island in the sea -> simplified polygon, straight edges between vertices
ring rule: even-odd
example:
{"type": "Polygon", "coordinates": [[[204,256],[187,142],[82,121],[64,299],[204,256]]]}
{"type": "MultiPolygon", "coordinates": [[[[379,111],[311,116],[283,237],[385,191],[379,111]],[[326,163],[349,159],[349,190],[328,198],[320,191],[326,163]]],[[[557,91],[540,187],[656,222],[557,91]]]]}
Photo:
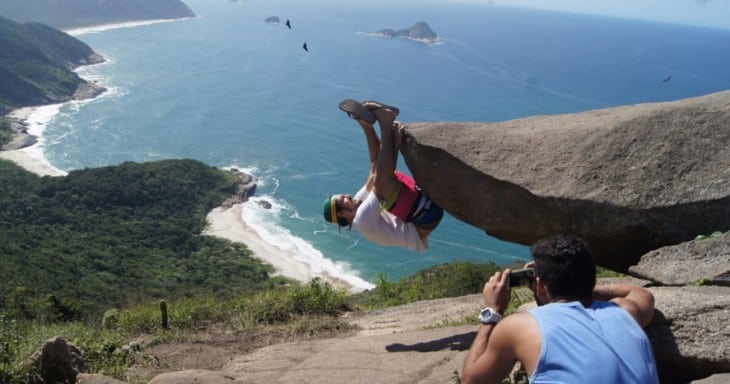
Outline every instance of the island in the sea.
{"type": "Polygon", "coordinates": [[[388,38],[401,38],[420,42],[429,44],[440,43],[443,41],[441,37],[435,33],[425,21],[419,21],[409,28],[403,29],[396,31],[388,28],[382,29],[376,32],[375,35],[388,38]]]}

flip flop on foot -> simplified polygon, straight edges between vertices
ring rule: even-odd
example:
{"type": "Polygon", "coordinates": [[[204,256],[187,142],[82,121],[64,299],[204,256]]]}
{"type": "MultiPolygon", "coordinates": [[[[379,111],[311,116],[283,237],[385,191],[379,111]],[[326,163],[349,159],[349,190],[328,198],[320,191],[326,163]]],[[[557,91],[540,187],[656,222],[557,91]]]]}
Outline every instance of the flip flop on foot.
{"type": "Polygon", "coordinates": [[[376,120],[375,115],[371,111],[358,101],[351,99],[347,99],[340,102],[338,108],[345,112],[346,112],[349,117],[358,120],[362,120],[370,124],[374,124],[376,120]]]}
{"type": "Polygon", "coordinates": [[[376,110],[381,109],[385,109],[389,110],[393,112],[395,118],[397,117],[399,113],[399,109],[395,107],[386,104],[371,100],[366,100],[368,101],[363,102],[363,104],[370,112],[374,112],[376,110]]]}

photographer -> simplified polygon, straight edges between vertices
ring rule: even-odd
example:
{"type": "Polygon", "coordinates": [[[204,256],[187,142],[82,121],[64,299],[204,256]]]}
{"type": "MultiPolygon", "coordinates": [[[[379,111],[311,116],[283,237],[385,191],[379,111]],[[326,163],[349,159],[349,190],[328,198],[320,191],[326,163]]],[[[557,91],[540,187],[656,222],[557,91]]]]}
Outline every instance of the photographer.
{"type": "Polygon", "coordinates": [[[463,383],[501,383],[517,361],[521,362],[527,373],[531,383],[658,383],[655,361],[650,343],[642,328],[650,323],[654,312],[654,302],[652,294],[641,287],[623,284],[610,284],[596,287],[596,265],[586,243],[577,237],[561,235],[541,240],[531,246],[533,261],[526,266],[534,268],[534,277],[528,279],[538,307],[527,312],[517,313],[501,319],[510,301],[510,269],[495,273],[484,286],[483,295],[485,308],[480,314],[481,326],[466,357],[463,368],[463,383]]]}

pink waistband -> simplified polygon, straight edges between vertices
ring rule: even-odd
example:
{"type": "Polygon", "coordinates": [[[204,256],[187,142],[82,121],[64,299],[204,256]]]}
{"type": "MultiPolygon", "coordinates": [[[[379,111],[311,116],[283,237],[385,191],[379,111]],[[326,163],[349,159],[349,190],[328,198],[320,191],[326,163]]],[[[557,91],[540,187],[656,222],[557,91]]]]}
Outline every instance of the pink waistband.
{"type": "Polygon", "coordinates": [[[402,185],[399,195],[395,204],[390,210],[391,213],[402,220],[407,221],[409,214],[416,203],[418,198],[418,192],[416,189],[416,184],[413,178],[399,171],[395,171],[395,177],[402,185]]]}

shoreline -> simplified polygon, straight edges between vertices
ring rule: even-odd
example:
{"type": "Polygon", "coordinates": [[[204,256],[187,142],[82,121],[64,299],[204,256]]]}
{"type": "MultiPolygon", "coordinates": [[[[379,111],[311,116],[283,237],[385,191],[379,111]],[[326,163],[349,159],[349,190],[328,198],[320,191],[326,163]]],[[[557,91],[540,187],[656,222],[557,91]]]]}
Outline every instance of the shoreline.
{"type": "MultiPolygon", "coordinates": [[[[365,289],[347,281],[326,271],[319,270],[316,265],[299,260],[295,253],[283,250],[275,245],[264,240],[242,217],[242,202],[229,208],[217,207],[206,215],[210,226],[202,233],[245,244],[252,252],[254,257],[273,266],[276,271],[274,275],[280,275],[307,284],[312,278],[320,278],[338,288],[342,288],[352,292],[361,291],[365,289]]],[[[89,82],[86,86],[79,89],[74,97],[64,103],[25,107],[14,110],[6,115],[14,126],[14,138],[0,152],[0,159],[10,160],[23,169],[41,176],[63,177],[69,173],[53,166],[44,155],[43,146],[44,140],[43,133],[48,123],[59,111],[61,107],[67,103],[80,100],[92,100],[103,94],[108,90],[95,82],[89,82]]],[[[173,19],[111,24],[78,29],[65,32],[75,35],[86,33],[94,33],[110,29],[133,27],[186,19],[173,19]]]]}
{"type": "Polygon", "coordinates": [[[325,272],[319,273],[315,272],[310,264],[296,259],[294,253],[283,250],[261,238],[252,227],[245,222],[242,217],[242,207],[244,203],[233,204],[230,208],[217,207],[208,213],[206,219],[209,225],[202,235],[213,236],[231,241],[245,244],[252,253],[253,257],[271,265],[277,271],[273,274],[291,278],[305,284],[314,278],[320,278],[338,288],[342,288],[352,292],[359,291],[354,286],[342,279],[325,272]]]}
{"type": "MultiPolygon", "coordinates": [[[[233,205],[229,208],[217,207],[208,213],[206,219],[210,225],[202,234],[245,244],[252,253],[252,257],[271,265],[276,271],[273,275],[280,275],[303,283],[307,283],[314,278],[320,278],[338,288],[346,289],[351,292],[355,292],[363,290],[343,279],[332,275],[325,271],[317,273],[311,264],[298,260],[293,253],[283,250],[261,238],[252,227],[245,222],[242,217],[242,205],[246,202],[233,205]]],[[[61,177],[69,174],[53,166],[43,154],[43,132],[45,125],[58,111],[62,104],[54,104],[42,106],[26,107],[15,110],[6,116],[14,122],[23,128],[15,132],[14,142],[18,137],[24,137],[18,141],[29,144],[6,150],[0,150],[0,159],[10,160],[23,169],[41,176],[61,177]]]]}
{"type": "Polygon", "coordinates": [[[16,165],[40,176],[64,176],[68,173],[55,167],[44,156],[42,147],[43,139],[42,133],[45,128],[47,114],[43,113],[43,108],[48,109],[57,109],[62,104],[50,104],[52,105],[25,107],[14,110],[6,115],[9,120],[18,127],[15,131],[13,139],[9,145],[10,149],[0,150],[0,158],[14,162],[16,165]]]}

